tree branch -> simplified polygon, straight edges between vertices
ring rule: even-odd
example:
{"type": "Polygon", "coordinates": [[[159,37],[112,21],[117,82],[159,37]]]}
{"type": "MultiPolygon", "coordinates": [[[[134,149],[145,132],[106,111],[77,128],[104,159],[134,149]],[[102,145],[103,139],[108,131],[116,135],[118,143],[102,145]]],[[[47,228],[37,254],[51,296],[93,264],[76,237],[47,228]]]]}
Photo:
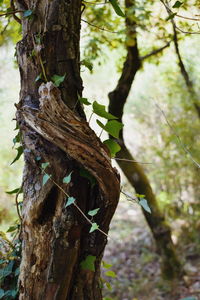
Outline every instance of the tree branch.
{"type": "Polygon", "coordinates": [[[171,41],[168,42],[166,42],[168,43],[160,48],[154,50],[146,55],[145,55],[141,57],[140,56],[141,61],[142,61],[149,58],[150,57],[156,55],[161,52],[165,49],[169,47],[171,42],[171,41]]]}

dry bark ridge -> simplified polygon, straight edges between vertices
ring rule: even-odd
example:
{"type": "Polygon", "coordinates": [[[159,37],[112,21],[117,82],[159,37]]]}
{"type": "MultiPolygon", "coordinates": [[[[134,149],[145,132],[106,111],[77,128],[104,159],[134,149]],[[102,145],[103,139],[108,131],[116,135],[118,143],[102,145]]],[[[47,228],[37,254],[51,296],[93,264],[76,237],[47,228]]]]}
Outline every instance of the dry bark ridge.
{"type": "Polygon", "coordinates": [[[22,134],[25,164],[23,179],[23,191],[24,195],[22,217],[22,258],[20,270],[19,285],[19,300],[102,300],[101,289],[99,282],[101,258],[107,241],[106,236],[98,231],[89,234],[90,226],[73,204],[65,209],[66,197],[50,178],[44,186],[42,183],[43,175],[40,163],[49,162],[49,166],[45,170],[59,186],[71,196],[75,198],[77,204],[86,215],[89,210],[101,208],[95,217],[95,221],[104,232],[108,232],[110,222],[118,202],[120,188],[118,175],[112,167],[105,147],[95,135],[85,120],[83,111],[78,99],[82,92],[82,81],[80,75],[80,57],[79,50],[81,7],[81,0],[16,0],[18,10],[33,10],[33,18],[22,18],[23,39],[17,44],[17,53],[21,79],[20,101],[17,107],[17,120],[22,134]],[[89,255],[95,256],[95,272],[81,269],[80,264],[89,255]],[[50,81],[54,74],[62,76],[66,74],[65,79],[58,89],[50,81]],[[84,167],[96,180],[96,184],[92,184],[88,179],[80,176],[80,172],[84,167]],[[34,80],[41,72],[44,80],[44,72],[49,82],[43,85],[34,80]],[[73,172],[70,184],[63,184],[62,180],[69,172],[73,172]],[[42,157],[38,162],[37,157],[42,157]]]}

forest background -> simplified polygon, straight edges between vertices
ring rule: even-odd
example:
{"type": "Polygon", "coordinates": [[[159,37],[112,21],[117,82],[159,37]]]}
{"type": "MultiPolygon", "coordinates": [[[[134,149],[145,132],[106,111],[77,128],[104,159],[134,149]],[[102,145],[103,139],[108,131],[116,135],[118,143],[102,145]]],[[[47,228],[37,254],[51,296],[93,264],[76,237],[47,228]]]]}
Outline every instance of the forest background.
{"type": "MultiPolygon", "coordinates": [[[[172,229],[172,238],[179,257],[186,271],[184,281],[174,287],[169,281],[163,281],[160,270],[159,257],[155,250],[155,244],[138,205],[129,201],[130,197],[123,194],[111,227],[111,237],[104,259],[113,265],[112,270],[117,274],[115,278],[111,279],[112,291],[106,290],[105,294],[113,299],[149,299],[148,290],[152,290],[151,299],[178,299],[189,296],[193,299],[198,299],[200,291],[199,273],[198,269],[200,244],[199,230],[200,226],[199,219],[200,210],[199,169],[200,156],[199,151],[199,91],[200,63],[199,50],[200,50],[198,21],[179,18],[176,14],[196,19],[199,13],[198,3],[194,1],[176,1],[168,3],[172,11],[167,11],[165,6],[159,1],[135,1],[126,12],[135,28],[131,33],[125,30],[124,19],[117,15],[108,3],[101,5],[85,2],[86,7],[83,14],[81,47],[82,55],[81,73],[84,84],[84,97],[92,102],[96,100],[101,104],[108,106],[108,94],[115,89],[122,70],[127,48],[136,47],[136,38],[142,65],[138,68],[124,110],[123,118],[124,130],[124,140],[135,160],[140,162],[155,194],[159,207],[172,229]],[[184,65],[187,77],[181,67],[181,61],[184,65]],[[176,38],[178,42],[179,51],[177,54],[176,38]],[[188,75],[189,85],[186,80],[188,75]]],[[[22,157],[14,164],[10,165],[16,154],[13,144],[15,123],[11,121],[15,113],[14,103],[18,102],[19,84],[19,74],[14,61],[14,44],[20,37],[18,25],[9,17],[1,22],[1,37],[0,60],[1,70],[0,75],[1,83],[0,122],[2,130],[0,156],[0,184],[1,192],[0,229],[5,232],[18,222],[14,196],[4,193],[13,190],[20,186],[22,173],[23,161],[22,157]]],[[[121,170],[122,190],[133,198],[138,197],[121,170]]],[[[99,136],[102,130],[96,124],[96,119],[92,116],[90,123],[99,136]]],[[[89,120],[91,113],[89,105],[86,109],[89,120]]],[[[106,140],[106,133],[102,133],[101,138],[106,140]]],[[[126,161],[127,167],[135,163],[126,161]]],[[[123,11],[125,6],[122,0],[121,5],[123,11]]],[[[2,3],[2,12],[6,7],[2,3]]]]}

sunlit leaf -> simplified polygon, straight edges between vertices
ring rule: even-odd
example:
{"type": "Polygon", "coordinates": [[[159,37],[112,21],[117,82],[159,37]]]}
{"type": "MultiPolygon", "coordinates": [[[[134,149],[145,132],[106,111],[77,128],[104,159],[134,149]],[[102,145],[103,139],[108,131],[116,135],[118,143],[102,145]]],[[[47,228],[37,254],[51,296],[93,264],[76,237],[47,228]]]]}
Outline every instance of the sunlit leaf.
{"type": "Polygon", "coordinates": [[[104,268],[109,269],[112,267],[112,264],[108,264],[107,262],[103,261],[102,260],[102,264],[104,268]]]}
{"type": "Polygon", "coordinates": [[[80,263],[82,264],[80,264],[82,269],[85,270],[89,270],[94,272],[95,270],[95,263],[94,265],[96,258],[96,256],[88,255],[85,260],[80,263]]]}
{"type": "Polygon", "coordinates": [[[123,128],[123,124],[121,122],[114,120],[108,121],[105,125],[98,120],[96,120],[97,124],[106,131],[112,136],[116,138],[119,138],[119,134],[122,128],[123,128]]]}
{"type": "Polygon", "coordinates": [[[110,271],[105,272],[105,275],[109,277],[116,278],[116,273],[112,271],[108,270],[110,271]]]}
{"type": "Polygon", "coordinates": [[[94,101],[93,104],[93,112],[99,116],[109,120],[117,119],[118,118],[113,115],[107,112],[106,113],[105,106],[98,103],[99,102],[94,101]]]}
{"type": "Polygon", "coordinates": [[[112,139],[107,139],[109,140],[106,140],[103,142],[108,148],[110,152],[111,156],[111,157],[115,157],[116,153],[120,151],[121,149],[120,145],[112,139]]]}

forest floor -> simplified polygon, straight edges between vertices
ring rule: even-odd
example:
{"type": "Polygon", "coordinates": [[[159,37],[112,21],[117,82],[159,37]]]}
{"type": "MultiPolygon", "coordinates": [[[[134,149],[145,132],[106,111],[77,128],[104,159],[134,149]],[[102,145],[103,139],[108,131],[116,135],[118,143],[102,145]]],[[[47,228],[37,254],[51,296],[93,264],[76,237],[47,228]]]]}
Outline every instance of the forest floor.
{"type": "Polygon", "coordinates": [[[136,204],[129,203],[126,199],[120,202],[115,215],[112,221],[109,235],[110,237],[108,244],[105,251],[104,260],[107,264],[112,264],[111,270],[116,273],[116,278],[105,277],[106,268],[102,273],[102,277],[111,284],[112,290],[104,288],[104,296],[106,300],[183,300],[200,300],[200,254],[195,252],[192,245],[184,245],[179,243],[177,247],[180,259],[184,262],[184,266],[187,271],[182,281],[170,282],[162,279],[160,265],[160,259],[156,251],[155,245],[150,231],[142,214],[140,207],[136,204]]]}

